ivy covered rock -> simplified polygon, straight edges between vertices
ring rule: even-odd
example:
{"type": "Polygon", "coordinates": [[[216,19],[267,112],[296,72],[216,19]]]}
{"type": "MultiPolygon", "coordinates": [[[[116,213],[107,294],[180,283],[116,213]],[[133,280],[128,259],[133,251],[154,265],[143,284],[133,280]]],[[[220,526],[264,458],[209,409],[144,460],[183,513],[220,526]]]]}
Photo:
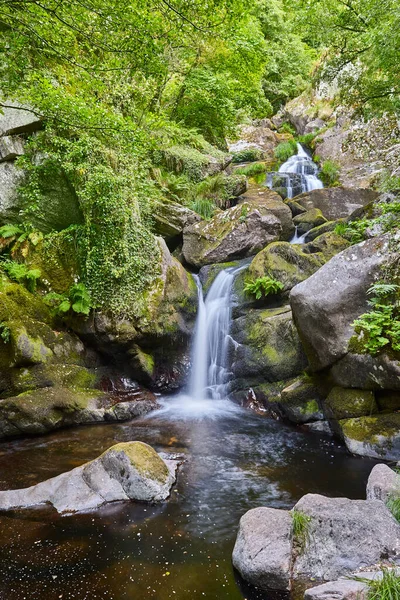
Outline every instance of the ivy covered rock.
{"type": "Polygon", "coordinates": [[[258,310],[250,309],[242,316],[232,322],[231,335],[235,343],[232,349],[232,370],[234,378],[240,379],[260,376],[265,380],[272,382],[286,380],[300,374],[307,365],[306,359],[294,325],[289,307],[285,306],[277,309],[258,310]]]}
{"type": "Polygon", "coordinates": [[[6,510],[50,504],[60,513],[69,513],[93,510],[108,502],[123,501],[160,502],[167,498],[176,479],[177,462],[161,458],[152,447],[142,442],[135,441],[116,444],[107,450],[98,458],[70,471],[29,488],[0,492],[0,509],[6,510]]]}
{"type": "Polygon", "coordinates": [[[282,227],[280,219],[273,214],[269,209],[261,203],[255,203],[244,202],[226,211],[217,213],[210,221],[203,221],[185,228],[183,236],[183,254],[186,261],[193,266],[201,267],[207,264],[225,262],[253,255],[270,243],[279,239],[282,233],[282,227]]]}
{"type": "Polygon", "coordinates": [[[354,454],[391,461],[396,461],[400,460],[400,413],[384,413],[371,416],[365,416],[357,418],[340,420],[338,423],[340,434],[350,452],[354,454]]]}
{"type": "Polygon", "coordinates": [[[203,149],[198,149],[187,146],[173,146],[162,151],[162,161],[167,168],[178,174],[182,173],[189,177],[192,181],[199,181],[210,175],[214,175],[224,170],[231,163],[232,156],[221,151],[210,144],[205,143],[203,149]]]}
{"type": "Polygon", "coordinates": [[[317,208],[313,208],[308,210],[304,213],[297,215],[293,220],[294,225],[297,227],[297,230],[300,235],[304,234],[308,231],[316,227],[324,224],[327,220],[324,216],[322,212],[317,208]]]}

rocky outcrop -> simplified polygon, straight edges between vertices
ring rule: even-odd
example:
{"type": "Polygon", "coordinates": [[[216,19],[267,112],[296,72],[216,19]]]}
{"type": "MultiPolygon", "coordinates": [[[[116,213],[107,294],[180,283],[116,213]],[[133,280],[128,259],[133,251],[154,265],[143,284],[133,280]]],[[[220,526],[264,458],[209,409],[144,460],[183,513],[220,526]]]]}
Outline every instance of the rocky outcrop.
{"type": "Polygon", "coordinates": [[[234,566],[245,580],[262,589],[285,590],[290,590],[290,576],[292,545],[292,519],[290,513],[286,511],[263,507],[249,510],[241,519],[232,559],[234,566]]]}
{"type": "Polygon", "coordinates": [[[368,479],[367,486],[367,499],[374,500],[379,500],[386,503],[389,498],[400,498],[400,475],[394,471],[385,464],[377,464],[372,470],[368,479]]]}
{"type": "MultiPolygon", "coordinates": [[[[328,221],[334,221],[345,217],[349,217],[353,212],[365,206],[377,198],[379,194],[371,189],[356,189],[340,187],[318,189],[301,194],[295,197],[294,201],[308,211],[318,209],[328,221]]],[[[323,224],[321,223],[316,223],[315,226],[323,224]]]]}
{"type": "Polygon", "coordinates": [[[0,511],[50,504],[60,513],[84,512],[96,509],[105,503],[131,500],[151,502],[159,502],[167,498],[176,479],[177,461],[164,460],[149,446],[141,442],[127,442],[114,445],[94,460],[70,471],[26,489],[4,491],[0,491],[0,511]]]}
{"type": "Polygon", "coordinates": [[[194,181],[200,181],[206,177],[219,173],[225,169],[231,163],[232,156],[221,151],[207,143],[204,143],[203,148],[199,149],[187,146],[173,146],[165,149],[161,152],[162,156],[162,161],[168,169],[178,174],[182,173],[194,181]]]}

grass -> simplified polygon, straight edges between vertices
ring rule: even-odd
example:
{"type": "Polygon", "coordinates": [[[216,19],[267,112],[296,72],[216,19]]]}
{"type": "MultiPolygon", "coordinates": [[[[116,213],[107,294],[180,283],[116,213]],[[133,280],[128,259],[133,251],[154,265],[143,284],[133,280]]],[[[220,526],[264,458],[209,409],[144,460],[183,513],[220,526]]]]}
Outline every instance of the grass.
{"type": "Polygon", "coordinates": [[[247,177],[251,177],[262,173],[265,173],[267,170],[265,163],[254,163],[244,167],[243,167],[236,169],[235,173],[237,174],[246,175],[247,177]]]}
{"type": "Polygon", "coordinates": [[[290,140],[288,141],[282,142],[275,148],[274,153],[275,158],[283,162],[287,160],[292,156],[297,153],[297,144],[295,140],[290,140]]]}
{"type": "Polygon", "coordinates": [[[235,164],[245,162],[252,162],[260,160],[262,158],[263,154],[262,150],[255,148],[248,148],[237,152],[233,154],[232,162],[235,164]]]}
{"type": "Polygon", "coordinates": [[[389,496],[389,497],[386,503],[387,506],[397,521],[400,523],[400,497],[389,496]]]}
{"type": "Polygon", "coordinates": [[[369,580],[361,578],[357,578],[357,580],[362,581],[368,585],[368,600],[399,600],[400,596],[400,577],[396,569],[384,567],[382,570],[383,575],[381,580],[369,580]]]}
{"type": "Polygon", "coordinates": [[[340,165],[334,161],[330,160],[326,160],[323,164],[319,173],[319,177],[323,182],[326,186],[331,187],[339,184],[340,165]]]}
{"type": "Polygon", "coordinates": [[[216,207],[213,201],[207,198],[200,198],[202,197],[196,199],[190,203],[189,208],[199,214],[202,218],[207,220],[212,218],[215,212],[216,207]]]}
{"type": "Polygon", "coordinates": [[[299,546],[303,551],[309,540],[310,533],[309,532],[309,525],[311,521],[311,517],[307,516],[302,512],[294,509],[291,511],[292,519],[292,526],[293,536],[295,540],[299,546]]]}

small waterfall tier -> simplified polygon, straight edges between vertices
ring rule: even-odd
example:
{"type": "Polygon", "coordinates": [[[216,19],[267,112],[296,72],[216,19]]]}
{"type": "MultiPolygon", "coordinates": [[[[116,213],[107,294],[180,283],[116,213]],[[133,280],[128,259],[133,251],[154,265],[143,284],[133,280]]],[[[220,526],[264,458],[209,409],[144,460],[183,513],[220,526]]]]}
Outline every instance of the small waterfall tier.
{"type": "Polygon", "coordinates": [[[300,144],[297,144],[298,153],[290,157],[280,168],[278,172],[271,172],[267,174],[265,185],[271,189],[276,190],[283,198],[292,198],[301,193],[323,188],[323,183],[318,177],[318,167],[300,144]]]}
{"type": "Polygon", "coordinates": [[[189,386],[189,395],[192,400],[199,401],[206,399],[223,400],[227,395],[227,385],[230,377],[228,350],[232,341],[229,335],[231,321],[232,299],[232,285],[236,274],[245,267],[231,267],[220,272],[213,283],[204,301],[201,285],[197,278],[199,301],[199,306],[193,348],[191,380],[189,386]]]}

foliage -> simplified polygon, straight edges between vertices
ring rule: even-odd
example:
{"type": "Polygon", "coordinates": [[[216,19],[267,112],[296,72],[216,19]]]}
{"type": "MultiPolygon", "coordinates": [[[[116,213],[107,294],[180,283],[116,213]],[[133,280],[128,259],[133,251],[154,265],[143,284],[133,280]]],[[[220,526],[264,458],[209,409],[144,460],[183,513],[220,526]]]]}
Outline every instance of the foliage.
{"type": "Polygon", "coordinates": [[[190,203],[189,207],[198,214],[202,216],[202,218],[207,220],[211,218],[215,214],[216,207],[212,200],[205,198],[200,197],[190,203]]]}
{"type": "Polygon", "coordinates": [[[273,295],[279,293],[284,289],[284,285],[280,282],[272,277],[268,276],[261,277],[252,282],[247,282],[244,287],[245,292],[255,296],[256,299],[258,300],[269,295],[273,295]]]}
{"type": "Polygon", "coordinates": [[[288,133],[294,136],[296,135],[296,129],[288,122],[286,122],[282,124],[283,125],[279,128],[279,132],[282,133],[288,133]]]}
{"type": "Polygon", "coordinates": [[[72,285],[67,296],[51,292],[44,296],[44,302],[53,309],[54,313],[62,316],[71,311],[77,314],[88,316],[93,305],[90,294],[83,282],[72,285]]]}
{"type": "Polygon", "coordinates": [[[241,174],[246,176],[249,177],[263,173],[267,172],[267,167],[265,163],[254,163],[245,167],[238,168],[235,172],[237,174],[241,174]]]}
{"type": "Polygon", "coordinates": [[[287,140],[289,141],[282,142],[275,148],[274,152],[274,156],[280,161],[284,162],[297,153],[297,144],[295,140],[287,140]]]}
{"type": "Polygon", "coordinates": [[[381,175],[379,180],[378,187],[379,191],[384,192],[400,191],[400,177],[396,176],[391,176],[388,171],[383,171],[381,175]]]}
{"type": "Polygon", "coordinates": [[[253,148],[250,147],[234,153],[233,154],[232,162],[235,164],[246,162],[254,162],[259,160],[262,158],[263,154],[262,150],[253,147],[253,148]]]}
{"type": "Polygon", "coordinates": [[[396,496],[389,496],[389,497],[386,503],[387,506],[397,521],[400,523],[400,497],[396,496]]]}
{"type": "Polygon", "coordinates": [[[291,511],[292,521],[292,526],[293,536],[296,541],[302,550],[307,544],[309,540],[309,525],[311,521],[311,517],[307,516],[302,512],[294,509],[291,511]]]}
{"type": "Polygon", "coordinates": [[[321,169],[319,173],[319,177],[325,185],[329,187],[334,186],[339,184],[339,180],[340,168],[339,164],[332,160],[327,160],[323,162],[321,169]]]}
{"type": "Polygon", "coordinates": [[[372,297],[369,303],[372,307],[369,312],[365,313],[355,320],[352,325],[358,337],[358,341],[361,345],[361,351],[365,353],[375,355],[384,349],[391,349],[396,352],[400,352],[400,305],[397,298],[400,286],[396,284],[388,284],[384,282],[378,282],[369,288],[368,295],[372,297]]]}
{"type": "Polygon", "coordinates": [[[37,282],[40,279],[41,273],[39,269],[29,269],[25,264],[16,262],[11,260],[6,260],[1,263],[1,266],[7,275],[13,280],[19,283],[24,284],[29,291],[33,292],[36,290],[37,282]]]}
{"type": "Polygon", "coordinates": [[[2,340],[4,344],[10,343],[9,342],[11,338],[11,331],[9,327],[4,321],[0,322],[0,337],[2,340]]]}
{"type": "Polygon", "coordinates": [[[400,577],[397,572],[396,568],[389,568],[385,566],[382,566],[382,579],[373,579],[373,580],[358,578],[358,580],[364,581],[368,587],[368,600],[397,600],[400,596],[400,577]]]}

